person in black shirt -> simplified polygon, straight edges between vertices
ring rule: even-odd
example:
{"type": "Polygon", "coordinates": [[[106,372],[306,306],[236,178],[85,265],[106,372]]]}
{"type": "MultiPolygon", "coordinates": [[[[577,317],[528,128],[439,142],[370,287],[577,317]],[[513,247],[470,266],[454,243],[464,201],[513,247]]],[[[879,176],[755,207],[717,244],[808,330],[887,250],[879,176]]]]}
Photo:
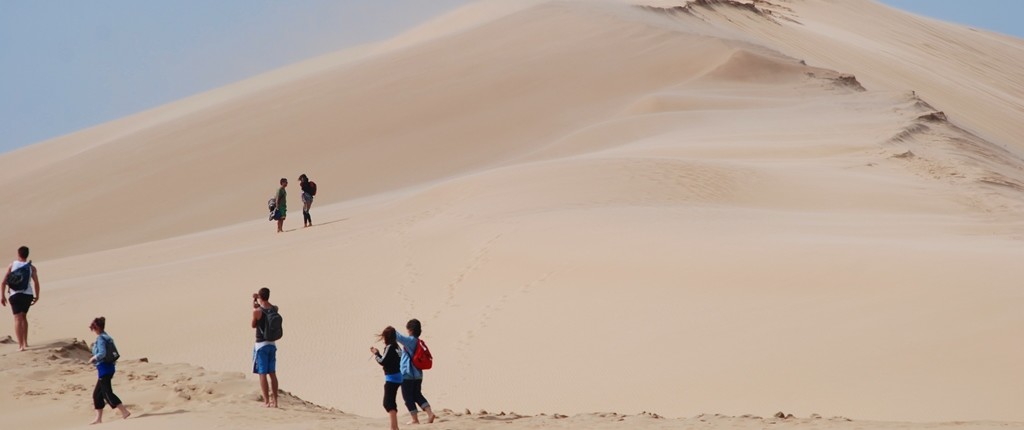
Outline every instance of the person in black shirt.
{"type": "Polygon", "coordinates": [[[302,193],[301,197],[303,205],[304,228],[307,227],[312,226],[311,216],[309,212],[316,192],[315,185],[312,185],[305,173],[299,176],[300,186],[302,193]]]}
{"type": "Polygon", "coordinates": [[[370,347],[370,351],[374,354],[377,362],[382,366],[385,376],[385,380],[383,406],[389,415],[390,426],[391,430],[398,430],[397,413],[397,394],[402,382],[402,375],[400,366],[401,360],[399,353],[399,347],[396,340],[396,331],[394,327],[388,325],[379,336],[379,339],[384,342],[385,346],[383,351],[379,351],[376,347],[370,347]]]}

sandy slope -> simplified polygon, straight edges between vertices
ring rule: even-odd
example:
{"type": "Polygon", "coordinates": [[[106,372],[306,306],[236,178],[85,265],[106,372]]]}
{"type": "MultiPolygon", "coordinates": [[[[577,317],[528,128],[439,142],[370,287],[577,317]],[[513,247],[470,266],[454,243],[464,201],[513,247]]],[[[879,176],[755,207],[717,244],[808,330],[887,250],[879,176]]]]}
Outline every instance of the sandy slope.
{"type": "MultiPolygon", "coordinates": [[[[31,244],[45,283],[45,297],[29,317],[37,340],[82,335],[88,319],[103,314],[123,349],[163,362],[188,362],[216,371],[245,371],[250,361],[249,294],[269,285],[288,325],[280,353],[283,388],[318,404],[379,418],[380,371],[365,351],[381,327],[418,316],[439,362],[424,384],[427,396],[438,408],[511,409],[524,414],[651,411],[668,416],[788,412],[885,420],[1024,420],[1019,404],[1024,395],[1021,251],[1024,173],[1015,136],[1022,112],[1013,65],[1024,63],[1023,41],[914,18],[866,1],[695,2],[660,1],[483,3],[378,46],[321,59],[0,157],[0,193],[8,217],[0,244],[31,244]],[[278,178],[306,172],[320,184],[314,227],[276,236],[260,210],[278,178]]],[[[556,426],[599,426],[618,418],[583,415],[556,426]]],[[[292,188],[290,230],[299,225],[298,191],[292,188]]],[[[723,419],[722,426],[764,426],[760,420],[723,419]]]]}
{"type": "MultiPolygon", "coordinates": [[[[279,410],[261,409],[258,391],[239,373],[210,371],[190,365],[152,363],[145,359],[123,357],[114,380],[114,389],[134,414],[126,421],[115,414],[107,414],[104,424],[118,428],[178,429],[185,427],[208,428],[331,429],[381,428],[382,419],[361,417],[309,403],[289,393],[281,393],[279,410]]],[[[3,401],[5,425],[15,428],[93,428],[84,424],[92,419],[91,391],[95,383],[95,370],[86,363],[90,354],[84,341],[62,340],[39,345],[26,353],[17,353],[10,344],[0,345],[0,375],[11,388],[0,394],[3,401]]],[[[868,427],[875,429],[950,429],[973,430],[1014,428],[1017,424],[998,422],[912,424],[896,422],[874,422],[856,421],[843,417],[797,417],[785,413],[785,417],[745,415],[737,417],[703,414],[690,418],[667,418],[648,412],[632,415],[613,413],[589,413],[570,416],[555,413],[530,416],[505,411],[467,410],[455,411],[446,409],[440,411],[437,421],[429,428],[455,429],[521,428],[658,429],[699,427],[717,429],[760,429],[765,427],[842,430],[868,427]]]]}

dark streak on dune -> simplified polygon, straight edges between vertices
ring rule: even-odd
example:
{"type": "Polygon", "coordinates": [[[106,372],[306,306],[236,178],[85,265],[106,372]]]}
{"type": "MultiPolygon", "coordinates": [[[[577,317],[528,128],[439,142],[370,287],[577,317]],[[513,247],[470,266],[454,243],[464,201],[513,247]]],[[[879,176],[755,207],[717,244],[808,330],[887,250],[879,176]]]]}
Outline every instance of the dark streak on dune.
{"type": "MultiPolygon", "coordinates": [[[[835,72],[828,71],[830,72],[824,76],[820,76],[820,70],[817,72],[805,72],[806,76],[813,79],[823,79],[829,81],[836,88],[846,88],[858,92],[863,92],[867,91],[854,75],[848,74],[834,74],[835,72]]],[[[803,65],[807,65],[802,59],[799,64],[803,65]]]]}
{"type": "Polygon", "coordinates": [[[989,178],[982,178],[977,181],[986,184],[994,185],[1003,187],[1007,187],[1013,190],[1018,191],[1024,191],[1024,184],[1018,183],[1008,179],[1004,177],[993,177],[989,178]]]}
{"type": "Polygon", "coordinates": [[[862,92],[866,90],[854,75],[844,74],[832,80],[839,86],[854,89],[855,91],[862,92]]]}
{"type": "Polygon", "coordinates": [[[899,143],[908,141],[915,136],[928,132],[930,129],[926,124],[914,123],[906,127],[901,131],[889,139],[888,143],[899,143]]]}
{"type": "Polygon", "coordinates": [[[734,0],[688,0],[685,5],[670,7],[664,7],[648,5],[637,5],[640,9],[674,16],[680,14],[692,16],[704,20],[697,12],[696,7],[713,11],[721,7],[744,11],[766,19],[774,24],[780,24],[776,19],[781,19],[799,24],[801,23],[793,18],[777,12],[772,9],[780,9],[785,11],[792,12],[790,8],[780,6],[765,0],[754,0],[751,4],[734,0]]]}
{"type": "Polygon", "coordinates": [[[932,122],[939,123],[947,123],[948,119],[945,114],[941,111],[935,111],[919,116],[916,121],[932,122]]]}
{"type": "Polygon", "coordinates": [[[910,149],[889,158],[918,162],[930,163],[929,172],[943,171],[952,178],[966,179],[970,182],[1006,189],[1016,193],[1024,190],[1024,162],[1007,150],[964,129],[951,122],[944,112],[937,110],[914,92],[910,92],[907,97],[909,104],[909,111],[918,114],[902,130],[890,138],[886,143],[907,145],[911,148],[919,149],[917,154],[910,149]],[[952,163],[932,160],[926,155],[922,161],[918,153],[936,152],[943,152],[960,160],[952,163]]]}

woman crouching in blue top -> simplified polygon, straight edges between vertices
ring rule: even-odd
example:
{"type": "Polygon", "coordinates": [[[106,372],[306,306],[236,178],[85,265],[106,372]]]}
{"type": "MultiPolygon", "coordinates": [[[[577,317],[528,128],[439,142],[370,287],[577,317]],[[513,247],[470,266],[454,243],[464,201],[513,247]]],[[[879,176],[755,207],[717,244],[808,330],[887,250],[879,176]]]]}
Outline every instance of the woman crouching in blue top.
{"type": "Polygon", "coordinates": [[[383,353],[374,347],[370,346],[370,350],[374,355],[376,360],[383,368],[385,379],[383,405],[389,416],[391,430],[398,430],[397,415],[397,393],[403,381],[400,364],[399,347],[396,341],[396,330],[391,326],[387,326],[379,336],[379,339],[384,342],[385,346],[383,353]]]}
{"type": "Polygon", "coordinates": [[[115,372],[115,367],[113,355],[117,352],[113,340],[105,331],[105,317],[99,317],[94,319],[89,328],[98,336],[92,348],[93,356],[89,359],[89,364],[95,364],[98,371],[98,380],[93,395],[94,407],[96,411],[95,420],[90,424],[98,424],[102,422],[103,410],[106,402],[113,409],[117,409],[125,420],[131,415],[118,397],[113,393],[111,382],[115,372]]]}
{"type": "Polygon", "coordinates": [[[410,319],[406,325],[408,336],[397,334],[397,341],[403,346],[403,353],[401,359],[401,368],[403,379],[401,389],[404,402],[411,416],[410,424],[419,424],[417,404],[428,414],[428,423],[433,423],[436,417],[427,400],[422,393],[423,371],[413,366],[412,359],[418,346],[418,339],[422,331],[421,324],[418,319],[410,319]]]}

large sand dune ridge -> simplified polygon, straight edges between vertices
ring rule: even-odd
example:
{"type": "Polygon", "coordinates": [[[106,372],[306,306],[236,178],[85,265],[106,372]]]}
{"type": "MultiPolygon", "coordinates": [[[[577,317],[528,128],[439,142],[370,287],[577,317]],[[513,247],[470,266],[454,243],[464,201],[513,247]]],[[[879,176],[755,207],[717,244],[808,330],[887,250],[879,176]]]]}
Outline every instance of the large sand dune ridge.
{"type": "Polygon", "coordinates": [[[481,2],[388,42],[313,60],[127,118],[0,156],[0,194],[7,216],[0,244],[32,246],[45,283],[44,298],[29,316],[37,340],[86,336],[86,320],[105,314],[122,348],[164,362],[188,362],[215,371],[245,371],[251,357],[248,297],[259,286],[269,286],[288,321],[279,356],[283,388],[319,404],[370,417],[379,415],[380,371],[365,352],[381,328],[419,317],[439,365],[426,376],[425,392],[435,407],[514,410],[523,414],[651,411],[674,417],[710,413],[766,415],[777,410],[884,420],[1024,420],[1019,405],[1024,396],[1021,242],[1024,238],[1024,163],[1021,158],[1024,41],[910,16],[868,0],[481,2]],[[275,235],[261,208],[280,176],[291,178],[288,233],[275,235]],[[313,228],[301,229],[296,176],[307,172],[319,185],[313,228]]]}

